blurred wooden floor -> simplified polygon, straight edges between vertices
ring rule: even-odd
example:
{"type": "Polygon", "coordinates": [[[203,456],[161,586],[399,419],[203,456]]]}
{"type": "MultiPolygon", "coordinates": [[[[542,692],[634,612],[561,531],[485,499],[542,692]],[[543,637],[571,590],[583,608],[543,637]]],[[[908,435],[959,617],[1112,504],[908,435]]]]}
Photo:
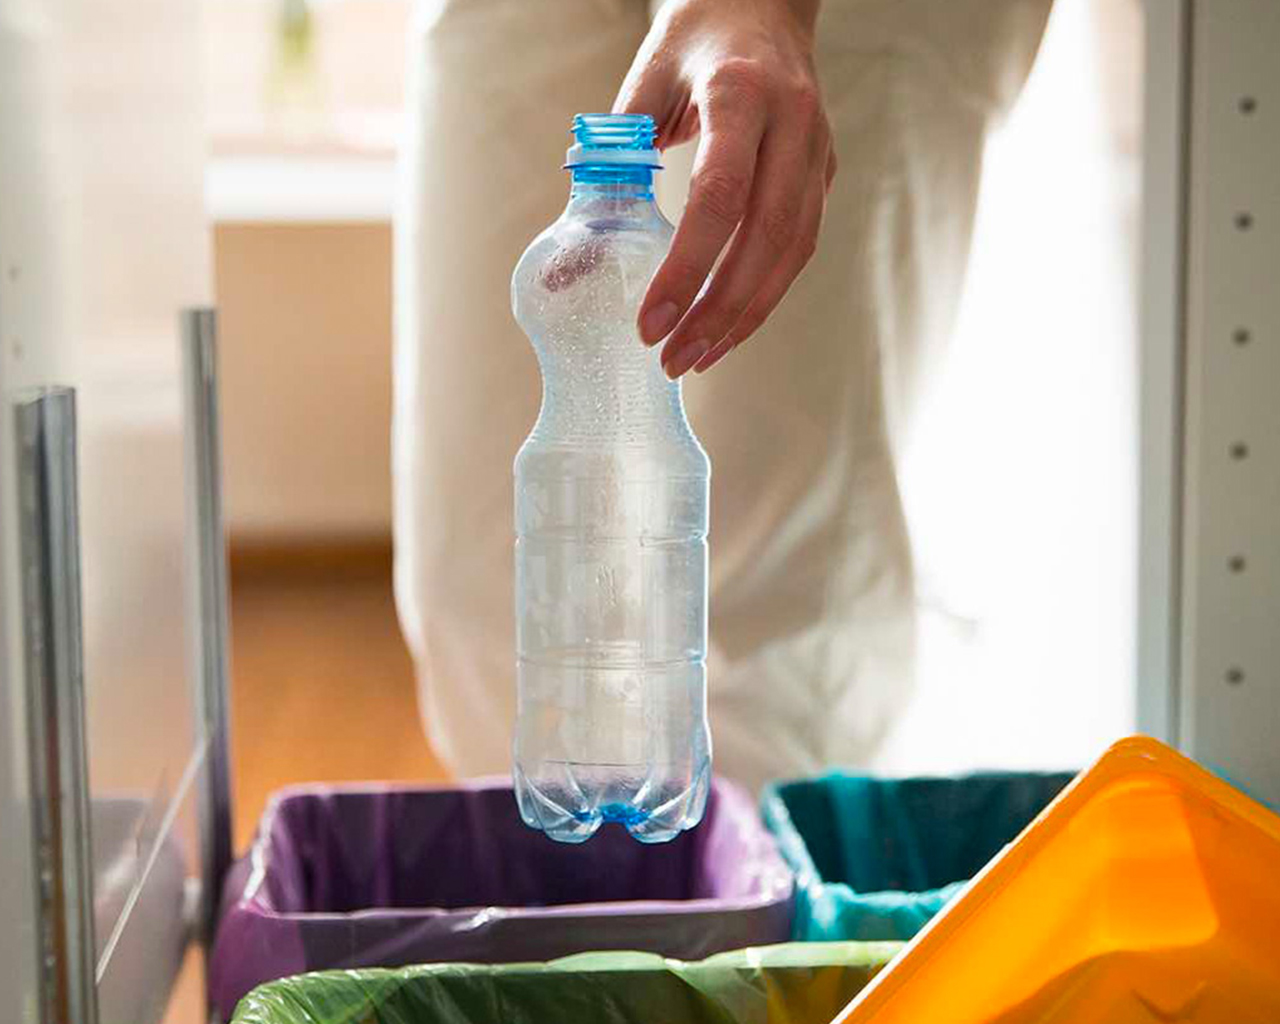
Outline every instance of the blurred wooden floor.
{"type": "Polygon", "coordinates": [[[425,740],[418,715],[412,665],[400,635],[394,611],[389,564],[331,561],[318,568],[259,560],[232,560],[232,756],[236,850],[246,846],[269,793],[293,782],[364,780],[438,780],[446,776],[425,740]]]}

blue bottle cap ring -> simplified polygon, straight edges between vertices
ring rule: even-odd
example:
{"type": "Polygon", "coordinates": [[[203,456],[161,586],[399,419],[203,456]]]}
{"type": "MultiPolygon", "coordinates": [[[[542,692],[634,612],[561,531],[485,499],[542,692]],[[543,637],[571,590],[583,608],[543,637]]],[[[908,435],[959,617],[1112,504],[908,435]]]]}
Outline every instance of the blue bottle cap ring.
{"type": "Polygon", "coordinates": [[[567,149],[565,168],[588,165],[600,165],[609,164],[646,167],[656,169],[662,169],[659,150],[653,149],[620,149],[602,148],[576,143],[567,149]]]}

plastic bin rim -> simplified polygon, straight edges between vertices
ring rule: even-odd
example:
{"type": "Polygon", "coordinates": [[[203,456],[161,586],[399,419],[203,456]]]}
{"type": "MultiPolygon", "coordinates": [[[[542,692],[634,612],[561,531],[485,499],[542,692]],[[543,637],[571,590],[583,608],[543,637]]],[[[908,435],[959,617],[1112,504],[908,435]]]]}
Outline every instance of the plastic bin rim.
{"type": "Polygon", "coordinates": [[[334,968],[287,976],[263,984],[272,984],[297,978],[356,977],[374,979],[401,980],[453,971],[460,967],[481,972],[497,971],[508,974],[549,969],[559,972],[588,974],[602,969],[612,973],[646,973],[658,966],[681,969],[713,968],[740,963],[745,967],[798,968],[871,964],[884,957],[886,964],[905,944],[897,940],[836,940],[810,941],[790,940],[761,946],[751,946],[714,953],[700,959],[684,959],[641,950],[622,949],[596,950],[570,954],[544,961],[528,960],[493,963],[466,960],[434,962],[393,967],[334,968]],[[856,960],[840,953],[852,947],[862,954],[856,960]],[[607,957],[608,965],[604,969],[595,965],[607,957]]]}
{"type": "Polygon", "coordinates": [[[797,883],[807,889],[820,889],[827,893],[833,893],[849,896],[852,901],[863,901],[883,897],[901,897],[911,901],[922,902],[936,899],[955,886],[968,884],[971,879],[959,879],[928,889],[879,889],[862,891],[853,889],[847,882],[826,882],[814,877],[797,883]]]}
{"type": "Polygon", "coordinates": [[[1091,767],[1081,773],[1050,802],[1015,841],[1007,846],[976,874],[963,893],[924,927],[832,1024],[844,1024],[856,1013],[873,1015],[928,961],[933,952],[983,906],[985,902],[1043,848],[1085,804],[1122,777],[1154,777],[1172,779],[1280,841],[1280,816],[1180,753],[1148,736],[1131,736],[1113,743],[1091,767]]]}
{"type": "MultiPolygon", "coordinates": [[[[888,776],[836,768],[817,776],[768,782],[762,789],[761,803],[763,816],[768,826],[775,817],[778,824],[785,824],[798,834],[783,792],[788,788],[822,784],[837,781],[898,782],[962,782],[966,780],[1004,776],[1038,776],[1045,777],[1075,773],[1069,787],[1080,774],[1070,769],[977,769],[953,775],[941,774],[910,774],[888,776]]],[[[847,882],[824,879],[813,861],[807,845],[789,851],[803,862],[796,867],[796,887],[812,892],[820,890],[860,900],[889,896],[901,896],[923,901],[939,898],[944,892],[958,885],[967,885],[973,879],[956,879],[942,885],[920,890],[890,889],[856,890],[847,882]]]]}
{"type": "Polygon", "coordinates": [[[1044,777],[1067,774],[1074,776],[1080,774],[1080,769],[1071,767],[1022,769],[1016,768],[980,768],[954,774],[942,773],[923,773],[883,774],[835,768],[818,775],[770,781],[762,787],[762,795],[766,798],[775,796],[782,800],[782,792],[790,788],[811,785],[819,785],[835,781],[865,781],[877,783],[924,782],[942,782],[951,783],[982,778],[999,777],[1024,777],[1033,776],[1044,777]]]}
{"type": "MultiPolygon", "coordinates": [[[[358,985],[366,997],[377,998],[389,986],[400,987],[437,974],[474,973],[480,977],[543,978],[552,973],[589,982],[593,976],[645,976],[661,972],[675,972],[697,987],[697,979],[725,971],[760,970],[804,970],[843,968],[866,971],[871,975],[883,969],[903,944],[896,941],[842,941],[822,942],[789,941],[724,951],[697,959],[673,958],[650,952],[624,949],[578,953],[543,961],[515,961],[494,964],[468,961],[415,964],[392,968],[329,969],[275,979],[258,987],[262,991],[290,986],[309,987],[335,983],[358,985]]],[[[238,1011],[231,1024],[244,1019],[238,1011]]],[[[771,1001],[774,997],[766,992],[763,996],[771,1001]]],[[[246,1009],[243,1001],[237,1011],[246,1009]]]]}
{"type": "MultiPolygon", "coordinates": [[[[581,917],[585,913],[609,913],[614,917],[625,917],[630,914],[647,915],[659,907],[666,913],[683,916],[730,911],[750,911],[767,909],[776,905],[779,897],[775,895],[752,898],[704,898],[685,900],[663,900],[659,899],[570,903],[536,908],[539,917],[581,917]]],[[[263,919],[286,921],[304,921],[372,919],[386,916],[424,920],[457,915],[471,917],[487,914],[489,918],[499,918],[512,909],[524,911],[529,908],[483,905],[461,906],[454,908],[427,908],[395,907],[369,908],[346,912],[320,911],[316,912],[294,911],[282,912],[260,906],[250,894],[236,899],[234,907],[263,919]]]]}
{"type": "MultiPolygon", "coordinates": [[[[456,915],[501,917],[506,910],[526,909],[482,904],[456,907],[383,907],[344,912],[279,911],[262,905],[256,899],[266,879],[266,859],[271,847],[271,828],[282,804],[289,799],[309,796],[382,794],[388,792],[410,794],[456,792],[460,784],[471,791],[505,790],[512,787],[511,779],[500,776],[490,776],[449,783],[416,784],[405,782],[379,783],[374,781],[290,784],[271,793],[248,852],[251,865],[250,876],[233,906],[265,920],[296,921],[374,919],[387,916],[425,920],[456,915]]],[[[765,879],[767,887],[756,896],[708,897],[684,900],[656,899],[570,903],[538,908],[539,917],[581,916],[583,912],[619,915],[649,913],[655,908],[682,916],[730,910],[746,912],[770,908],[794,893],[798,883],[790,870],[774,872],[765,879]]]]}

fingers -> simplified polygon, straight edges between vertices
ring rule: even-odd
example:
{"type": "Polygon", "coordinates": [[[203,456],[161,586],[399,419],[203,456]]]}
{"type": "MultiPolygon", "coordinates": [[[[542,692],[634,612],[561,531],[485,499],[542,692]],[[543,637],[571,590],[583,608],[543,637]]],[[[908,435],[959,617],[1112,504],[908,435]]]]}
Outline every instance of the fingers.
{"type": "Polygon", "coordinates": [[[729,334],[756,298],[763,283],[775,275],[776,268],[791,265],[790,255],[802,229],[801,215],[810,183],[810,146],[802,130],[782,120],[765,138],[745,218],[707,290],[700,296],[668,340],[662,355],[663,365],[671,376],[677,376],[692,366],[729,334]]]}
{"type": "MultiPolygon", "coordinates": [[[[735,233],[725,218],[697,238],[696,264],[676,244],[655,277],[641,310],[640,329],[643,340],[650,344],[669,331],[661,362],[673,379],[695,366],[709,367],[764,322],[814,253],[826,195],[836,170],[829,129],[817,88],[811,81],[788,86],[784,104],[775,107],[759,149],[746,199],[726,212],[741,218],[735,233]],[[699,293],[722,245],[732,235],[729,249],[704,292],[699,293]],[[670,271],[682,277],[678,282],[665,276],[670,271]]],[[[695,194],[692,190],[682,227],[690,216],[695,194]]]]}
{"type": "Polygon", "coordinates": [[[718,257],[745,214],[752,189],[767,110],[756,73],[737,61],[722,65],[712,77],[699,110],[702,134],[691,180],[689,198],[669,252],[651,282],[639,313],[639,331],[646,344],[655,344],[672,331],[692,305],[718,257]]]}
{"type": "Polygon", "coordinates": [[[696,373],[703,374],[761,328],[780,303],[795,280],[811,260],[825,210],[827,185],[825,179],[813,181],[807,194],[797,243],[761,287],[749,307],[726,336],[710,348],[692,367],[696,373]]]}
{"type": "Polygon", "coordinates": [[[835,169],[826,123],[815,96],[810,110],[797,110],[766,136],[746,217],[713,281],[669,338],[661,359],[668,375],[674,378],[695,367],[701,372],[713,365],[763,324],[815,252],[828,188],[835,169]]]}
{"type": "Polygon", "coordinates": [[[811,183],[805,202],[797,242],[764,282],[749,306],[727,334],[690,364],[696,373],[700,374],[711,368],[761,327],[776,308],[811,258],[815,241],[819,234],[825,203],[825,182],[820,178],[811,183]]]}

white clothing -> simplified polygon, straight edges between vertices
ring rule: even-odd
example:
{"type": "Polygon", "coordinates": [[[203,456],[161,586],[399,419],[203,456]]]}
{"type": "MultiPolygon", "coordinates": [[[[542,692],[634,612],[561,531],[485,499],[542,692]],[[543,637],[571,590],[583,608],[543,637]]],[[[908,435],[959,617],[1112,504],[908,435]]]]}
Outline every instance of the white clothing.
{"type": "MultiPolygon", "coordinates": [[[[716,769],[750,784],[865,762],[904,703],[911,681],[914,621],[912,565],[894,463],[925,372],[945,347],[963,282],[986,129],[1013,102],[1034,58],[1051,0],[825,0],[819,19],[817,60],[840,163],[817,254],[764,329],[705,376],[686,378],[689,417],[712,460],[709,697],[716,769]]],[[[523,248],[566,204],[568,181],[559,170],[573,113],[607,109],[649,23],[643,0],[433,0],[420,4],[411,46],[410,129],[402,162],[403,194],[396,229],[396,341],[394,439],[396,590],[402,625],[417,664],[424,720],[434,748],[452,769],[464,775],[508,771],[514,698],[512,458],[536,418],[540,392],[536,360],[508,309],[508,277],[523,248]]],[[[669,153],[658,191],[669,214],[677,208],[692,154],[669,153]]]]}

